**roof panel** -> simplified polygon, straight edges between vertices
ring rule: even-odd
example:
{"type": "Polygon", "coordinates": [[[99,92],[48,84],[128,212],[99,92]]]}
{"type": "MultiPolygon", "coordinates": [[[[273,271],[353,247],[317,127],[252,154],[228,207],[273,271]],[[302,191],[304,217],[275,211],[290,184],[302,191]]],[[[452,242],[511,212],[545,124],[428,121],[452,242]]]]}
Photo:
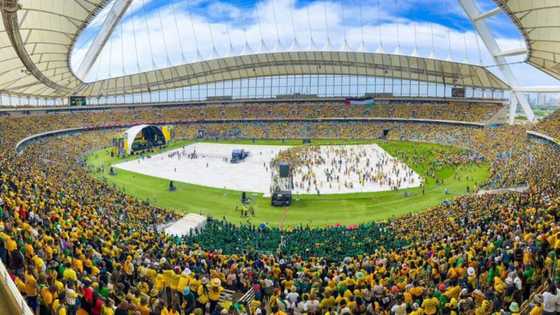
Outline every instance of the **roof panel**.
{"type": "Polygon", "coordinates": [[[4,23],[0,23],[0,69],[12,69],[15,63],[19,69],[10,70],[9,75],[0,75],[0,86],[5,87],[10,86],[8,92],[19,93],[42,93],[35,96],[51,96],[67,94],[73,89],[81,85],[81,81],[73,75],[69,66],[69,56],[73,44],[79,33],[100,9],[107,4],[110,0],[75,0],[71,1],[49,0],[19,0],[20,8],[16,13],[11,13],[6,10],[2,10],[2,20],[10,25],[6,30],[4,23]],[[40,80],[41,84],[27,88],[21,88],[21,84],[13,84],[13,82],[24,82],[17,73],[30,73],[40,79],[34,79],[35,83],[40,80]],[[62,85],[63,89],[57,91],[47,86],[62,85]],[[29,59],[15,62],[13,60],[22,56],[29,59]],[[43,72],[44,69],[57,69],[55,70],[43,72]],[[11,49],[2,49],[8,45],[11,49]],[[53,53],[61,54],[55,57],[53,53]],[[65,82],[59,82],[62,77],[65,82]]]}
{"type": "MultiPolygon", "coordinates": [[[[141,75],[148,78],[149,84],[132,82],[133,86],[126,89],[142,91],[162,89],[167,86],[190,86],[203,83],[211,83],[226,80],[232,80],[262,76],[268,76],[298,74],[313,75],[323,74],[344,75],[354,74],[359,75],[375,75],[431,82],[443,82],[444,76],[446,82],[478,87],[480,83],[476,73],[484,73],[489,88],[500,89],[509,89],[507,85],[485,69],[479,66],[464,64],[459,64],[445,61],[398,55],[364,53],[338,52],[285,52],[231,57],[221,60],[204,61],[165,69],[147,72],[141,75]]],[[[96,89],[90,89],[88,85],[100,85],[99,81],[85,85],[80,94],[87,96],[95,96],[96,89]]],[[[103,93],[112,94],[122,94],[118,87],[112,90],[107,88],[103,93]]],[[[115,87],[115,84],[104,84],[103,86],[115,87]]],[[[103,81],[117,80],[114,78],[103,81]]]]}
{"type": "Polygon", "coordinates": [[[527,0],[494,0],[512,19],[519,29],[525,38],[528,51],[527,62],[560,80],[560,25],[559,21],[560,13],[560,0],[535,0],[531,1],[527,0]]]}
{"type": "MultiPolygon", "coordinates": [[[[271,76],[283,74],[377,74],[383,76],[439,82],[443,76],[452,77],[475,84],[482,82],[479,77],[485,77],[491,88],[506,89],[510,88],[485,69],[472,65],[458,66],[450,62],[384,54],[331,51],[284,52],[246,55],[189,64],[85,84],[75,77],[69,66],[69,54],[80,31],[110,0],[20,0],[21,7],[14,16],[3,11],[3,18],[12,22],[6,31],[0,22],[0,88],[19,93],[45,93],[38,96],[65,96],[75,92],[87,96],[120,94],[126,91],[146,92],[169,87],[189,86],[203,82],[212,82],[260,76],[271,76]]],[[[545,29],[536,28],[534,35],[547,40],[535,42],[531,61],[545,68],[553,68],[558,57],[554,51],[558,51],[555,33],[551,34],[545,29]]],[[[544,24],[547,19],[554,17],[550,12],[542,15],[530,13],[525,16],[527,22],[544,24]]],[[[519,10],[532,9],[524,1],[512,0],[507,4],[519,10]]]]}

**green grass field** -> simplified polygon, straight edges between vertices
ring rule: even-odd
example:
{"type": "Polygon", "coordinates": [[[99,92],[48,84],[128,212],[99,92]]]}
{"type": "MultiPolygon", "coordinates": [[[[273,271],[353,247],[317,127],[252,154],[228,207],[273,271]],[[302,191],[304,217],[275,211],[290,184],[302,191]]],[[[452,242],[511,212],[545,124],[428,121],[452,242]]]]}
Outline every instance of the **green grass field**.
{"type": "MultiPolygon", "coordinates": [[[[443,201],[466,193],[466,187],[474,188],[478,184],[484,182],[489,176],[488,164],[477,165],[471,164],[459,167],[444,167],[436,171],[437,178],[443,179],[443,184],[436,184],[434,179],[428,177],[424,195],[421,188],[414,188],[398,191],[328,195],[312,195],[294,196],[294,202],[288,209],[271,207],[269,198],[265,198],[260,194],[249,194],[256,210],[255,216],[248,218],[242,217],[235,209],[240,202],[240,192],[206,187],[176,182],[177,191],[168,192],[168,180],[121,170],[114,176],[109,175],[109,166],[135,157],[120,159],[110,157],[110,149],[105,149],[93,153],[87,156],[88,165],[93,175],[142,200],[148,200],[156,206],[175,210],[182,213],[200,213],[218,218],[224,217],[234,223],[247,222],[289,226],[303,224],[314,226],[333,224],[352,224],[383,220],[408,213],[420,211],[439,204],[443,201]],[[447,187],[449,194],[443,193],[447,187]],[[104,171],[98,171],[102,167],[104,171]],[[409,196],[405,197],[407,191],[409,196]]],[[[313,144],[355,144],[376,143],[393,156],[402,155],[406,163],[419,174],[425,178],[432,162],[437,154],[451,153],[459,149],[453,147],[431,144],[407,142],[385,142],[370,140],[351,141],[343,140],[313,140],[313,144]]],[[[296,141],[262,140],[254,144],[279,145],[301,145],[301,140],[296,141]]],[[[190,141],[177,141],[164,150],[170,150],[191,143],[190,141]]],[[[220,143],[254,143],[251,141],[229,141],[221,140],[220,143]]]]}

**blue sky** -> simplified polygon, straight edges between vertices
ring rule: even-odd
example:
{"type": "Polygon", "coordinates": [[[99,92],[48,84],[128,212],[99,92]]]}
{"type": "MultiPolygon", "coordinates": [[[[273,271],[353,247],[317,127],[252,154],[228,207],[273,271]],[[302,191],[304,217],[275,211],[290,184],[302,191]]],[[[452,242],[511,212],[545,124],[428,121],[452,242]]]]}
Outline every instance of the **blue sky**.
{"type": "MultiPolygon", "coordinates": [[[[396,1],[378,0],[215,0],[134,0],[122,21],[114,32],[86,79],[89,81],[154,69],[209,58],[215,58],[235,54],[275,51],[316,49],[327,50],[354,50],[395,52],[481,64],[495,72],[491,59],[456,0],[400,0],[396,1]]],[[[504,13],[488,20],[502,48],[524,47],[524,43],[517,29],[504,13]]],[[[79,64],[91,40],[98,32],[107,12],[105,9],[81,35],[74,50],[72,61],[74,68],[79,64]]],[[[513,71],[523,73],[523,85],[534,84],[547,85],[556,84],[555,80],[526,65],[516,65],[513,71]]],[[[484,10],[495,7],[492,0],[479,0],[479,6],[484,10]]],[[[518,57],[508,60],[513,63],[522,60],[518,57]]]]}

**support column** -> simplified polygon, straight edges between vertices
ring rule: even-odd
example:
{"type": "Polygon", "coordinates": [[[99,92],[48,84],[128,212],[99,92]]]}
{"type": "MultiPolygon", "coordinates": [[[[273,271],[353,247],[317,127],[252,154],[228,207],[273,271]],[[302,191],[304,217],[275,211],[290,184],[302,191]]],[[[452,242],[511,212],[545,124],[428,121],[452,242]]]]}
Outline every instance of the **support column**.
{"type": "MultiPolygon", "coordinates": [[[[492,56],[495,63],[503,75],[505,80],[512,88],[510,102],[510,124],[514,122],[515,117],[511,115],[515,115],[514,109],[517,109],[518,104],[520,104],[529,121],[534,121],[535,117],[526,97],[515,90],[519,85],[517,79],[513,73],[505,57],[510,54],[501,50],[495,38],[485,20],[489,17],[494,16],[500,9],[499,7],[490,11],[487,13],[482,13],[476,4],[474,0],[459,0],[460,3],[468,18],[469,18],[492,56]]],[[[519,50],[514,53],[519,55],[519,50]]]]}

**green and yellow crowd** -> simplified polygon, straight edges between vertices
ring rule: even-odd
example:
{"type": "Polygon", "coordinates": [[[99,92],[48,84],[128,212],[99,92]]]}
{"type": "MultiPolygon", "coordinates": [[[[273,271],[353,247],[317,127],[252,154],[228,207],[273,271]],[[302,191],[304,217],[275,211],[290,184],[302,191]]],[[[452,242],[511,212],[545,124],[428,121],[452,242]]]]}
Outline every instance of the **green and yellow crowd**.
{"type": "MultiPolygon", "coordinates": [[[[264,225],[235,225],[213,218],[199,233],[185,238],[172,237],[157,231],[160,225],[178,220],[179,215],[132,198],[88,174],[82,158],[85,152],[108,145],[117,131],[94,131],[61,138],[42,140],[27,147],[21,155],[16,155],[14,145],[24,137],[43,131],[75,127],[176,120],[193,115],[182,113],[183,109],[123,111],[0,118],[0,258],[9,270],[12,279],[35,313],[49,315],[82,314],[102,315],[121,314],[161,315],[180,314],[446,314],[556,314],[560,306],[552,302],[560,298],[556,291],[560,242],[559,210],[560,158],[556,147],[528,142],[523,127],[480,129],[447,125],[392,123],[390,137],[397,139],[454,144],[470,149],[492,162],[492,176],[488,183],[495,189],[525,183],[529,188],[525,193],[469,194],[432,209],[383,222],[351,226],[335,226],[312,229],[305,226],[281,229],[264,225]],[[247,305],[226,302],[221,297],[225,289],[240,293],[250,290],[256,295],[247,305]]],[[[372,138],[389,125],[383,122],[321,123],[261,122],[247,123],[194,123],[177,127],[179,136],[194,138],[200,129],[215,130],[217,138],[231,132],[230,137],[287,139],[294,138],[372,138]]],[[[416,117],[430,116],[432,109],[414,108],[416,117]]],[[[198,108],[199,113],[210,116],[211,108],[198,108]]],[[[240,107],[243,119],[248,114],[240,107]]],[[[395,112],[408,112],[399,107],[395,112]]]]}
{"type": "Polygon", "coordinates": [[[552,137],[556,139],[560,139],[560,111],[555,111],[537,124],[534,129],[537,131],[552,137]]]}

